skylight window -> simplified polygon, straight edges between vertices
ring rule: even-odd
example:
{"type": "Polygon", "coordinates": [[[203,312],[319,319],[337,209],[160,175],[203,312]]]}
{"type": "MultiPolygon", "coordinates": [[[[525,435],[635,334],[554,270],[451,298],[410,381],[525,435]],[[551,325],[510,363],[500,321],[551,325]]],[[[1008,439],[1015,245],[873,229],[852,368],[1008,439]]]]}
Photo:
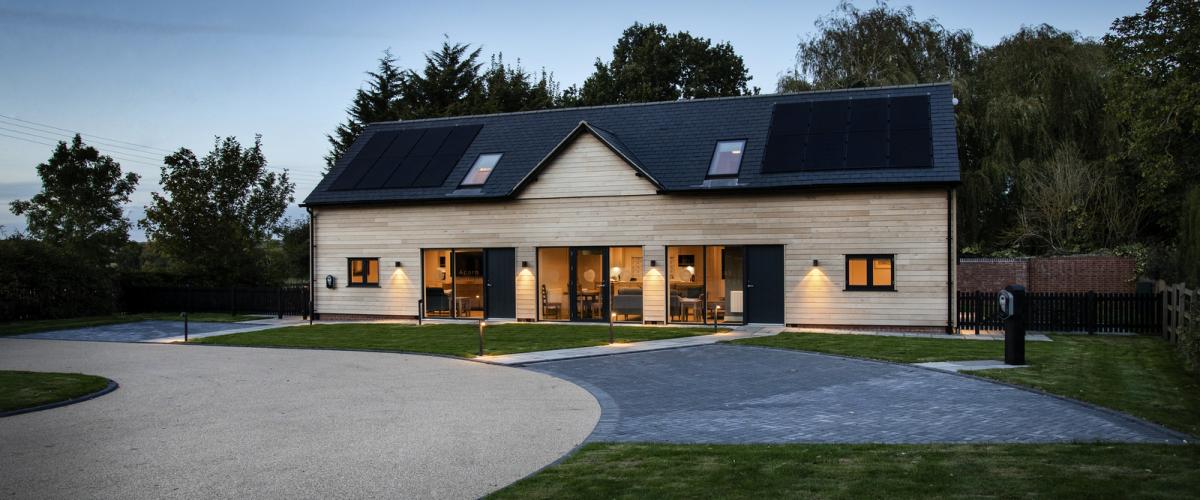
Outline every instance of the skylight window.
{"type": "Polygon", "coordinates": [[[733,141],[722,141],[718,142],[708,170],[708,177],[735,176],[738,174],[744,151],[746,142],[745,140],[737,140],[733,141]]]}
{"type": "Polygon", "coordinates": [[[494,169],[496,165],[502,156],[499,152],[495,154],[484,154],[480,155],[466,175],[461,184],[463,186],[479,186],[484,184],[494,169]]]}

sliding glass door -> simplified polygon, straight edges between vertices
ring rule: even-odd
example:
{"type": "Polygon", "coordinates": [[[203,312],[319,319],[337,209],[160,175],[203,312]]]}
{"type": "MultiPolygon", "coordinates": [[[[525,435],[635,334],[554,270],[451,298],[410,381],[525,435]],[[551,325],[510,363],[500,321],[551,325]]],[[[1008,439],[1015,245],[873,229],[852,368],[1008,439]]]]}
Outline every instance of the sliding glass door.
{"type": "Polygon", "coordinates": [[[609,257],[608,249],[604,247],[584,247],[582,248],[571,248],[571,319],[577,321],[607,321],[609,306],[609,267],[608,263],[609,257]]]}
{"type": "Polygon", "coordinates": [[[715,323],[741,323],[744,319],[744,250],[742,246],[705,245],[668,247],[668,322],[675,323],[710,324],[715,323]]]}

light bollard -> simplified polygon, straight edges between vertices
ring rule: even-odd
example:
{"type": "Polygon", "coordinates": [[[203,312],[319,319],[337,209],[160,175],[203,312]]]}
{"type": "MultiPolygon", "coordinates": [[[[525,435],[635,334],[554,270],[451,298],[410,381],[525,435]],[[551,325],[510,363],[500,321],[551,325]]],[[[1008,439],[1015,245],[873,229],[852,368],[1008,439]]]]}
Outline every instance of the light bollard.
{"type": "Polygon", "coordinates": [[[478,355],[483,357],[484,353],[484,340],[485,336],[484,331],[486,324],[486,322],[482,320],[479,321],[478,330],[479,346],[478,355]]]}
{"type": "Polygon", "coordinates": [[[616,313],[614,312],[610,314],[609,329],[609,343],[610,345],[614,343],[614,324],[616,313]]]}
{"type": "Polygon", "coordinates": [[[184,339],[185,343],[188,342],[189,330],[188,315],[186,311],[181,314],[184,322],[184,339]]]}
{"type": "Polygon", "coordinates": [[[721,308],[719,304],[714,304],[713,317],[713,327],[715,331],[718,327],[718,318],[721,308]]]}

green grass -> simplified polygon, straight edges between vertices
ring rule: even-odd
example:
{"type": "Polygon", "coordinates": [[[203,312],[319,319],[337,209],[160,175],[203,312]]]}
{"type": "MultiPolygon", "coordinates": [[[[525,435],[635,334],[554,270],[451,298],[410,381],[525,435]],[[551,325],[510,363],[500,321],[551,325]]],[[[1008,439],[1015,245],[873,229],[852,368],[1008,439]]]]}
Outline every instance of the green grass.
{"type": "MultiPolygon", "coordinates": [[[[1052,335],[1052,342],[1026,342],[1027,368],[974,371],[975,375],[1028,386],[1112,408],[1194,435],[1200,435],[1200,379],[1184,370],[1182,361],[1172,346],[1155,337],[1137,337],[1052,335]]],[[[1003,342],[995,341],[802,333],[785,333],[778,336],[738,340],[733,343],[775,347],[854,356],[908,363],[951,360],[1003,359],[1003,342]]]]}
{"type": "Polygon", "coordinates": [[[42,405],[65,400],[96,392],[107,387],[108,379],[91,375],[60,373],[51,373],[16,371],[0,371],[0,411],[8,411],[42,405]]]}
{"type": "MultiPolygon", "coordinates": [[[[329,324],[291,327],[194,339],[191,343],[249,346],[324,348],[432,353],[474,358],[478,351],[477,327],[472,324],[405,325],[391,324],[329,324]]],[[[608,326],[590,326],[510,323],[485,327],[485,354],[494,355],[604,345],[608,343],[608,326]]],[[[712,328],[687,328],[616,326],[614,332],[616,342],[630,342],[713,334],[712,328]]]]}
{"type": "Polygon", "coordinates": [[[588,443],[570,458],[493,494],[492,498],[749,498],[1078,498],[1193,498],[1200,489],[1200,446],[1064,444],[1038,445],[685,445],[588,443]]]}
{"type": "MultiPolygon", "coordinates": [[[[0,336],[16,335],[39,332],[99,326],[134,322],[148,320],[167,320],[182,321],[178,313],[144,313],[140,314],[123,314],[62,319],[21,321],[0,323],[0,336]]],[[[256,315],[232,315],[224,313],[189,313],[189,321],[216,322],[235,322],[266,318],[270,316],[256,315]]]]}

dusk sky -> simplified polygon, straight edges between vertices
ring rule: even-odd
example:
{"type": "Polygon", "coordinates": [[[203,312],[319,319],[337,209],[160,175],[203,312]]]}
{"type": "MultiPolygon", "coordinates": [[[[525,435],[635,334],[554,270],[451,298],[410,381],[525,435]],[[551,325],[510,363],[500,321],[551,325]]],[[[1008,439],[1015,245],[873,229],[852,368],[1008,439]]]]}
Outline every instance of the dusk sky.
{"type": "MultiPolygon", "coordinates": [[[[211,149],[214,135],[238,137],[245,145],[260,132],[271,167],[288,169],[295,180],[298,203],[318,182],[329,146],[324,136],[345,119],[345,108],[384,49],[390,47],[403,67],[420,68],[423,53],[439,46],[444,38],[483,46],[483,54],[503,53],[507,63],[519,61],[529,70],[549,70],[563,86],[583,83],[597,57],[607,60],[619,33],[635,21],[664,23],[671,30],[730,42],[754,75],[751,84],[773,93],[778,75],[793,66],[797,41],[814,31],[814,22],[835,8],[836,0],[800,2],[627,2],[610,0],[593,4],[554,2],[316,2],[0,1],[0,223],[7,231],[24,230],[24,221],[7,211],[10,200],[30,198],[41,187],[34,167],[49,157],[53,143],[79,130],[87,141],[144,178],[127,211],[131,220],[140,218],[152,191],[158,190],[158,162],[166,152],[185,146],[201,154],[211,149]]],[[[1115,18],[1143,10],[1145,1],[1056,2],[1019,0],[1002,2],[929,1],[896,2],[891,5],[912,5],[918,18],[936,17],[946,28],[970,30],[978,43],[991,46],[1024,25],[1046,24],[1100,38],[1115,18]]],[[[294,206],[288,216],[301,217],[304,211],[294,206]]],[[[875,2],[853,2],[867,9],[875,2]]]]}

